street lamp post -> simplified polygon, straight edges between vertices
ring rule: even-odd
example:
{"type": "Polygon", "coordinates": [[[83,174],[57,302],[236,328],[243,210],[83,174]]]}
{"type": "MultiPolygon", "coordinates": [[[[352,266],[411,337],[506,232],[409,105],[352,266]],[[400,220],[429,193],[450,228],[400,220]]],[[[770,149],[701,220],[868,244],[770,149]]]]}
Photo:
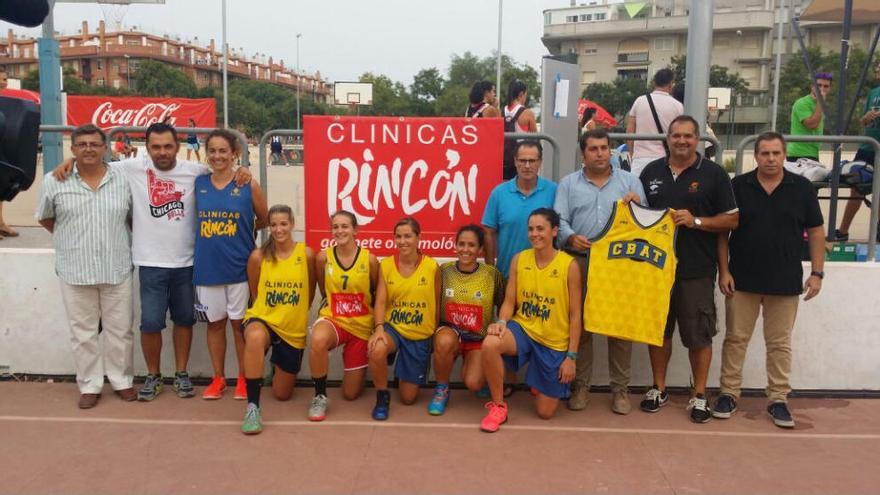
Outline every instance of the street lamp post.
{"type": "Polygon", "coordinates": [[[500,97],[502,89],[501,86],[501,81],[502,41],[502,30],[503,8],[503,0],[499,0],[498,10],[498,37],[497,42],[496,65],[496,93],[499,97],[498,102],[500,102],[500,97]]]}
{"type": "Polygon", "coordinates": [[[227,4],[226,0],[222,0],[222,52],[222,74],[223,110],[224,128],[229,128],[228,103],[228,57],[227,28],[227,4]]]}
{"type": "Polygon", "coordinates": [[[303,35],[300,33],[296,33],[296,75],[297,73],[296,82],[297,85],[296,90],[296,101],[297,123],[297,129],[301,129],[300,97],[300,89],[301,85],[300,72],[300,60],[299,55],[300,39],[303,35]]]}

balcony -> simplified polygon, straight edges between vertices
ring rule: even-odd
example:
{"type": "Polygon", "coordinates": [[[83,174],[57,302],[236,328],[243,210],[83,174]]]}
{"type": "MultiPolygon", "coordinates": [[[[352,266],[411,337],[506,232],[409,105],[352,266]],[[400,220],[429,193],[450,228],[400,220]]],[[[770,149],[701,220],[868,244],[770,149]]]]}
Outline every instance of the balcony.
{"type": "MultiPolygon", "coordinates": [[[[637,33],[642,35],[680,33],[685,33],[688,28],[688,16],[671,16],[669,17],[653,17],[636,19],[613,20],[597,22],[568,23],[545,25],[543,39],[545,43],[573,39],[627,36],[637,33]]],[[[735,12],[715,13],[713,20],[713,27],[714,31],[735,30],[739,29],[748,30],[771,30],[774,25],[774,13],[770,11],[746,11],[744,12],[735,12]]]]}

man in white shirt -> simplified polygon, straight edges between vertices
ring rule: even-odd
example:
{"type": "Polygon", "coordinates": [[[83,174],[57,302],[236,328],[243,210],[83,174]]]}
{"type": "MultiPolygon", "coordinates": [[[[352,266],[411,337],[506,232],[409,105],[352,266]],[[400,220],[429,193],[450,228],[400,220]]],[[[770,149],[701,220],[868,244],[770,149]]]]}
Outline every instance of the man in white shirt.
{"type": "MultiPolygon", "coordinates": [[[[684,113],[683,105],[671,95],[674,84],[674,73],[669,69],[661,69],[654,75],[654,88],[651,93],[637,97],[627,117],[626,133],[661,134],[666,134],[670,123],[677,117],[684,113]],[[651,107],[651,102],[656,110],[656,120],[651,107]],[[658,129],[657,119],[660,125],[658,129]]],[[[663,158],[667,153],[662,140],[654,141],[637,140],[639,141],[627,141],[627,148],[630,152],[632,159],[631,171],[637,178],[647,164],[657,159],[663,158]]]]}

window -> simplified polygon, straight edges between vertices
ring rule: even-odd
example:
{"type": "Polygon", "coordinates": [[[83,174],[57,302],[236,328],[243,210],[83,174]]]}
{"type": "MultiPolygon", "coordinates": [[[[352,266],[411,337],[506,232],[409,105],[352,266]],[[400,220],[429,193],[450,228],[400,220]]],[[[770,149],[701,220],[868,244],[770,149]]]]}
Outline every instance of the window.
{"type": "Polygon", "coordinates": [[[140,41],[135,39],[130,39],[125,41],[125,44],[129,46],[137,46],[141,45],[140,41]]]}
{"type": "Polygon", "coordinates": [[[101,87],[105,86],[105,79],[103,78],[98,78],[96,82],[96,85],[101,87]]]}
{"type": "Polygon", "coordinates": [[[113,79],[113,80],[112,84],[113,88],[119,89],[121,87],[121,83],[120,79],[113,79]]]}
{"type": "Polygon", "coordinates": [[[596,82],[596,72],[592,71],[583,71],[582,74],[581,84],[585,86],[586,85],[596,82]]]}
{"type": "Polygon", "coordinates": [[[654,41],[654,50],[659,51],[669,51],[674,49],[674,38],[656,38],[654,41]]]}
{"type": "Polygon", "coordinates": [[[569,23],[574,23],[578,22],[579,16],[575,15],[571,15],[573,16],[566,16],[566,22],[569,23]]]}
{"type": "Polygon", "coordinates": [[[582,22],[590,21],[593,19],[593,15],[591,14],[583,14],[579,16],[579,20],[582,22]]]}
{"type": "Polygon", "coordinates": [[[595,20],[599,21],[600,20],[605,20],[606,18],[606,14],[604,13],[598,13],[596,14],[595,15],[595,20]]]}
{"type": "Polygon", "coordinates": [[[632,53],[618,54],[618,63],[644,63],[648,62],[649,58],[649,54],[646,52],[642,52],[640,53],[632,53]]]}
{"type": "Polygon", "coordinates": [[[544,15],[544,23],[545,25],[549,25],[552,24],[552,15],[550,12],[546,12],[544,15]]]}
{"type": "Polygon", "coordinates": [[[598,43],[584,43],[584,54],[589,55],[594,55],[598,53],[598,43]]]}
{"type": "Polygon", "coordinates": [[[97,60],[96,61],[96,70],[103,70],[104,68],[104,61],[100,59],[99,59],[97,60]]]}

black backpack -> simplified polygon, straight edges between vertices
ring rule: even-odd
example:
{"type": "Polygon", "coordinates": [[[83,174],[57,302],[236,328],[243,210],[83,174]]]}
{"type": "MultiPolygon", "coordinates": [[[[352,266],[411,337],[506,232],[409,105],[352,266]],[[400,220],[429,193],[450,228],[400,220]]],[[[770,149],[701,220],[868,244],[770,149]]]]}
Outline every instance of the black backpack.
{"type": "MultiPolygon", "coordinates": [[[[519,140],[509,139],[504,139],[503,166],[503,180],[509,180],[516,176],[516,169],[514,163],[514,151],[519,140]]],[[[526,106],[521,106],[513,115],[504,117],[504,133],[518,132],[517,126],[517,122],[522,113],[526,110],[526,106]]]]}

